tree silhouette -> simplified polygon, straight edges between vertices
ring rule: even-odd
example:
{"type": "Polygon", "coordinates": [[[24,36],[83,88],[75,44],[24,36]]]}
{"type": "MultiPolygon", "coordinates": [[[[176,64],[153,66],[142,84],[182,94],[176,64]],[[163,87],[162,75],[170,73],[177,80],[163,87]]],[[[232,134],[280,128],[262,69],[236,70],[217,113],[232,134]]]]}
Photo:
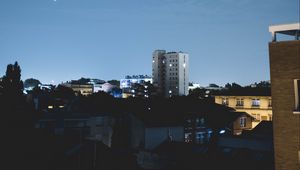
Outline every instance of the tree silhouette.
{"type": "Polygon", "coordinates": [[[54,91],[53,90],[52,94],[54,98],[67,99],[73,99],[75,97],[75,93],[71,88],[63,86],[64,85],[58,85],[54,91]]]}
{"type": "Polygon", "coordinates": [[[33,87],[35,87],[39,85],[40,84],[42,83],[38,80],[33,78],[29,78],[31,79],[26,79],[24,82],[24,88],[33,87]]]}
{"type": "Polygon", "coordinates": [[[115,85],[119,87],[120,85],[120,81],[116,80],[111,80],[107,81],[107,82],[113,85],[115,85]]]}
{"type": "Polygon", "coordinates": [[[7,99],[14,99],[18,98],[23,95],[23,83],[21,79],[21,69],[17,62],[13,63],[15,64],[9,64],[7,67],[6,73],[2,80],[1,84],[4,97],[7,99]]]}

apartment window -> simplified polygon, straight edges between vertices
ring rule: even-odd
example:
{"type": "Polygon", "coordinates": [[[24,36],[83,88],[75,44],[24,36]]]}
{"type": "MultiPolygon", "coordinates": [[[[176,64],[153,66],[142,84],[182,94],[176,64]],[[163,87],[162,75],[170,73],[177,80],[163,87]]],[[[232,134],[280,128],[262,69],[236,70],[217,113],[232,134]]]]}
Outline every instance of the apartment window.
{"type": "Polygon", "coordinates": [[[236,101],[236,106],[240,106],[240,107],[244,106],[244,99],[242,98],[237,98],[236,101]]]}
{"type": "Polygon", "coordinates": [[[259,107],[260,105],[260,99],[252,99],[252,107],[259,107]]]}
{"type": "Polygon", "coordinates": [[[272,99],[268,99],[268,107],[272,107],[272,99]]]}
{"type": "Polygon", "coordinates": [[[228,98],[222,98],[222,104],[228,106],[229,103],[228,98]]]}
{"type": "Polygon", "coordinates": [[[246,117],[241,117],[240,120],[240,127],[246,127],[246,123],[247,119],[246,117]]]}
{"type": "Polygon", "coordinates": [[[294,85],[295,99],[295,108],[294,113],[300,113],[300,81],[299,79],[295,79],[294,81],[294,85]]]}

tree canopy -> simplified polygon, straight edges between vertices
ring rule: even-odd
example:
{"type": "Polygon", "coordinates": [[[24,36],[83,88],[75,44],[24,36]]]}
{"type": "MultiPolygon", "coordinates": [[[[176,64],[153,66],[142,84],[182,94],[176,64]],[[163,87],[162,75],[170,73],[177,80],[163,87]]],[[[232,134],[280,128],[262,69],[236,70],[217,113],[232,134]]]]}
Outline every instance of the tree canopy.
{"type": "Polygon", "coordinates": [[[8,64],[7,67],[6,73],[3,77],[1,82],[2,92],[4,96],[12,99],[23,95],[23,83],[21,79],[21,69],[17,62],[13,63],[15,64],[8,64]]]}
{"type": "Polygon", "coordinates": [[[24,88],[35,87],[39,85],[40,84],[42,83],[38,80],[33,78],[29,78],[30,79],[26,79],[24,82],[24,88]]]}

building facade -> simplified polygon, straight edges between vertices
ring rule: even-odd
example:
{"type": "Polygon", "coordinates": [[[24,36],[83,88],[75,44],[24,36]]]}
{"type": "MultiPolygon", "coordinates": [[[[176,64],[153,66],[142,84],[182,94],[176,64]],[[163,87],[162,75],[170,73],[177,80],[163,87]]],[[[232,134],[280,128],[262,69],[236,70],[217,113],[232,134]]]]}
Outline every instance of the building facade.
{"type": "Polygon", "coordinates": [[[138,83],[139,84],[146,84],[144,83],[148,82],[152,83],[152,77],[147,75],[138,75],[128,76],[128,75],[124,78],[126,79],[121,79],[120,82],[120,88],[122,89],[127,88],[131,88],[134,84],[138,83]]]}
{"type": "Polygon", "coordinates": [[[66,87],[68,87],[72,89],[74,91],[76,95],[79,95],[80,94],[85,96],[93,94],[93,90],[94,92],[93,88],[94,88],[92,84],[79,84],[63,83],[65,84],[60,84],[66,87]]]}
{"type": "Polygon", "coordinates": [[[174,95],[188,95],[189,79],[189,56],[187,53],[179,52],[167,52],[164,50],[156,50],[153,52],[152,63],[152,68],[153,84],[158,87],[158,92],[166,97],[170,97],[174,95]]]}
{"type": "Polygon", "coordinates": [[[125,98],[132,96],[133,97],[149,97],[149,91],[148,86],[152,84],[152,77],[147,75],[138,75],[128,76],[128,74],[125,78],[120,80],[120,87],[122,90],[122,97],[125,98]]]}
{"type": "Polygon", "coordinates": [[[272,100],[271,96],[215,96],[215,103],[225,105],[234,109],[239,112],[245,112],[255,118],[253,122],[252,123],[252,128],[253,128],[263,120],[268,121],[272,121],[273,117],[272,110],[272,100]]]}
{"type": "Polygon", "coordinates": [[[300,35],[300,22],[295,24],[279,25],[269,27],[269,31],[272,33],[273,40],[269,44],[269,51],[271,82],[272,89],[273,109],[274,114],[273,119],[274,147],[275,157],[275,170],[283,170],[300,169],[300,122],[299,99],[300,62],[300,43],[299,39],[300,35]],[[287,37],[290,35],[291,40],[278,41],[276,37],[278,33],[283,34],[287,37]]]}

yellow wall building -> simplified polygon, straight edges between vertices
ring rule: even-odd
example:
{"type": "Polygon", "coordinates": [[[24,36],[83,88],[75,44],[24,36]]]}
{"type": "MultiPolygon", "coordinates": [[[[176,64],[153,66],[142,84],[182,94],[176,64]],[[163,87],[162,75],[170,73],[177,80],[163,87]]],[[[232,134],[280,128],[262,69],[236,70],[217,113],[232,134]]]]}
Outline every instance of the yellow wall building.
{"type": "Polygon", "coordinates": [[[79,95],[80,94],[85,96],[93,94],[93,85],[91,84],[82,85],[78,84],[71,84],[65,83],[67,84],[62,84],[63,86],[71,88],[75,93],[77,95],[79,95]]]}
{"type": "Polygon", "coordinates": [[[252,128],[253,128],[259,123],[263,120],[272,121],[272,100],[271,96],[227,96],[223,95],[225,96],[215,96],[215,103],[220,104],[222,104],[235,109],[236,111],[241,112],[246,112],[250,115],[254,117],[255,119],[252,124],[252,128]]]}

